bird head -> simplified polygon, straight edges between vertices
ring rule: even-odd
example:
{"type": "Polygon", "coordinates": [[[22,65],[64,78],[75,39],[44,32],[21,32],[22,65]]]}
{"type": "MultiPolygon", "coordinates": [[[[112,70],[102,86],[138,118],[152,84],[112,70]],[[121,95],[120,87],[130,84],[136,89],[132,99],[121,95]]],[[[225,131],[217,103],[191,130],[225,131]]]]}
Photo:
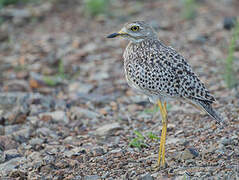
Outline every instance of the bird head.
{"type": "Polygon", "coordinates": [[[152,38],[156,38],[157,40],[157,35],[154,31],[152,27],[143,21],[137,21],[129,23],[128,23],[123,26],[123,27],[119,32],[111,34],[108,36],[106,37],[109,38],[122,37],[127,39],[133,42],[134,43],[140,42],[146,39],[152,38]]]}

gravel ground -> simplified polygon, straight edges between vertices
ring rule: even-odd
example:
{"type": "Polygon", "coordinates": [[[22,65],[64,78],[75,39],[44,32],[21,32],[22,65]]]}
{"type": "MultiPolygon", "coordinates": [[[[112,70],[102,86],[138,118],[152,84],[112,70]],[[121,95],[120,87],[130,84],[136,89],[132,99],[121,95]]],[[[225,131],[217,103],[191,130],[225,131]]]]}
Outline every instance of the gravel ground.
{"type": "MultiPolygon", "coordinates": [[[[1,179],[77,179],[89,180],[106,179],[139,179],[143,180],[164,179],[239,179],[239,94],[238,88],[228,89],[223,78],[224,62],[233,31],[228,29],[233,25],[230,21],[238,15],[239,4],[236,0],[198,1],[196,17],[188,20],[182,17],[183,8],[181,3],[173,0],[165,1],[150,1],[146,3],[135,1],[116,1],[112,6],[110,15],[101,15],[94,18],[85,17],[82,2],[75,1],[68,1],[45,2],[40,5],[21,7],[10,6],[1,11],[0,16],[5,19],[0,27],[0,80],[0,173],[1,179]],[[124,77],[122,57],[123,50],[128,42],[118,39],[112,41],[105,38],[109,34],[116,31],[126,22],[135,19],[148,21],[159,33],[160,40],[173,47],[187,57],[194,70],[218,100],[214,107],[225,117],[228,125],[224,127],[217,124],[207,115],[182,102],[171,102],[169,106],[169,123],[166,147],[166,156],[167,166],[164,170],[156,167],[160,133],[162,127],[157,108],[148,102],[147,98],[134,92],[128,86],[124,77]],[[132,142],[138,142],[140,147],[136,147],[132,142]]],[[[239,61],[235,61],[235,77],[239,80],[239,61]]],[[[239,41],[234,54],[236,60],[239,60],[239,41]]]]}

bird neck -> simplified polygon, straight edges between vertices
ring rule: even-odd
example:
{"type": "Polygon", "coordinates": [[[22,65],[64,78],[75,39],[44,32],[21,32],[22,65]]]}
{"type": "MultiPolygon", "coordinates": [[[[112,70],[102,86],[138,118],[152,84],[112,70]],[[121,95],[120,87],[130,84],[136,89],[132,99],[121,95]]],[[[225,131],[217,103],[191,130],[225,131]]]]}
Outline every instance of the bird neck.
{"type": "Polygon", "coordinates": [[[150,38],[146,38],[139,40],[141,41],[130,41],[129,45],[136,46],[143,46],[147,44],[150,44],[156,40],[158,40],[158,38],[154,37],[148,37],[150,38]]]}

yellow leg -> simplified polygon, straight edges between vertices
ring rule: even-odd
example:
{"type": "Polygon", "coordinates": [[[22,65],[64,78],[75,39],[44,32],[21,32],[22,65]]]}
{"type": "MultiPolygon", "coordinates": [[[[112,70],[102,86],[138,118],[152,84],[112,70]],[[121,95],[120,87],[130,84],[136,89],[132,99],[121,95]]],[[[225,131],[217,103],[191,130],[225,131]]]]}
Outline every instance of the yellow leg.
{"type": "Polygon", "coordinates": [[[167,115],[166,104],[165,102],[163,106],[161,102],[162,101],[158,101],[158,105],[160,109],[160,111],[162,118],[162,125],[163,125],[161,134],[160,145],[158,159],[158,165],[164,167],[165,167],[165,146],[166,140],[167,124],[167,115]]]}
{"type": "MultiPolygon", "coordinates": [[[[158,156],[158,165],[160,166],[161,159],[162,147],[163,143],[162,142],[162,135],[164,130],[164,126],[162,129],[160,142],[160,146],[158,156]]],[[[159,99],[158,104],[160,111],[161,118],[163,119],[164,113],[164,109],[160,100],[159,99]]]]}

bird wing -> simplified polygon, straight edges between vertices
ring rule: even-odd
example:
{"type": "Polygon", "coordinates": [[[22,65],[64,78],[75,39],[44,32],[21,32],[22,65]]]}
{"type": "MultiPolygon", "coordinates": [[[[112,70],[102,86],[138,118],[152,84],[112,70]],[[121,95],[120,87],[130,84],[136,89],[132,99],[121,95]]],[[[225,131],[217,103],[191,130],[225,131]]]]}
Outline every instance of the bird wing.
{"type": "Polygon", "coordinates": [[[165,53],[165,57],[166,58],[162,59],[162,64],[164,68],[168,70],[175,80],[172,88],[176,88],[179,95],[186,98],[193,99],[201,100],[206,102],[211,103],[216,100],[214,98],[206,88],[204,84],[200,81],[196,74],[193,71],[190,65],[189,65],[184,57],[178,53],[173,49],[169,47],[164,46],[164,48],[161,48],[161,52],[162,50],[164,55],[165,53]]]}
{"type": "Polygon", "coordinates": [[[156,94],[164,96],[175,97],[180,97],[189,99],[193,100],[194,99],[201,100],[210,103],[216,100],[205,87],[203,83],[199,79],[193,71],[191,67],[187,62],[185,58],[178,53],[173,49],[164,45],[160,41],[156,40],[148,43],[152,43],[149,47],[145,48],[140,48],[135,52],[131,52],[132,44],[129,45],[127,50],[124,55],[125,63],[125,67],[128,79],[130,84],[135,88],[141,90],[146,94],[156,94]]]}
{"type": "Polygon", "coordinates": [[[193,71],[191,67],[183,56],[178,53],[173,49],[164,45],[160,41],[156,40],[150,48],[141,49],[141,53],[138,53],[137,56],[134,56],[134,65],[130,64],[132,72],[131,74],[134,74],[134,79],[137,86],[142,89],[147,90],[152,93],[157,93],[173,97],[181,97],[191,99],[196,99],[211,103],[216,100],[214,98],[199,79],[193,71]]]}

